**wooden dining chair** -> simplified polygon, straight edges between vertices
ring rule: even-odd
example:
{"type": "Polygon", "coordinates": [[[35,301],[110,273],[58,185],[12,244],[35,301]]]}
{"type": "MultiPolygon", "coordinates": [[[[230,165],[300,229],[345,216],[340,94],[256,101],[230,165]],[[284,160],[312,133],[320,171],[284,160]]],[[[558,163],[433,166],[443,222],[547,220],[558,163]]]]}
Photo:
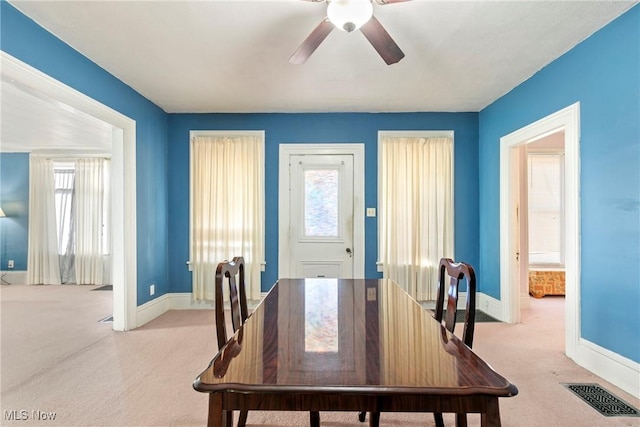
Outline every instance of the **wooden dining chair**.
{"type": "MultiPolygon", "coordinates": [[[[455,262],[449,258],[441,258],[439,265],[439,277],[434,318],[444,326],[450,333],[455,333],[457,311],[460,282],[464,280],[467,286],[466,295],[466,306],[461,340],[471,349],[473,341],[475,323],[476,305],[476,279],[474,270],[472,266],[463,262],[455,262]],[[444,309],[445,301],[443,301],[447,292],[446,311],[444,309]],[[448,290],[445,288],[448,280],[448,290]]],[[[465,427],[467,424],[466,414],[456,414],[456,422],[458,427],[465,427]]],[[[437,427],[444,427],[443,417],[441,413],[434,413],[435,423],[437,427]]]]}
{"type": "MultiPolygon", "coordinates": [[[[218,346],[219,351],[228,342],[227,331],[227,326],[224,311],[224,299],[223,290],[225,286],[224,283],[228,283],[231,317],[234,334],[246,320],[248,316],[248,310],[246,296],[244,261],[244,257],[234,257],[232,261],[224,261],[218,264],[216,271],[215,282],[215,307],[216,323],[218,346]],[[238,275],[238,281],[235,280],[238,275]]],[[[319,412],[313,410],[310,414],[310,427],[320,427],[320,421],[319,412]]],[[[248,414],[248,412],[243,410],[240,413],[237,427],[245,427],[248,414]]],[[[227,425],[231,427],[233,415],[231,410],[227,415],[227,425]]]]}
{"type": "MultiPolygon", "coordinates": [[[[227,331],[227,325],[225,317],[224,304],[224,295],[225,281],[227,284],[229,292],[230,309],[232,325],[234,333],[243,325],[248,316],[248,310],[246,296],[244,261],[244,257],[234,257],[232,261],[224,261],[219,263],[216,269],[215,282],[215,307],[216,327],[218,346],[219,351],[228,342],[227,331]],[[236,275],[238,279],[236,282],[236,275]]],[[[244,427],[247,419],[248,411],[240,411],[238,423],[238,427],[244,427]]],[[[227,425],[232,426],[233,412],[230,411],[227,414],[227,425]]]]}
{"type": "MultiPolygon", "coordinates": [[[[467,281],[467,298],[462,338],[463,343],[471,349],[473,340],[475,321],[476,279],[474,270],[472,266],[463,262],[456,262],[448,258],[442,258],[439,263],[438,287],[436,297],[436,307],[434,318],[453,334],[455,330],[459,287],[461,280],[467,281]],[[444,309],[444,296],[447,292],[446,313],[444,309]],[[447,280],[449,285],[447,290],[446,286],[447,280]]],[[[466,414],[456,414],[456,427],[467,427],[466,414]]],[[[434,413],[434,419],[437,427],[444,427],[443,413],[434,413]]],[[[370,426],[378,426],[380,413],[371,413],[370,426]]],[[[366,417],[366,412],[359,412],[359,421],[364,422],[366,417]]]]}

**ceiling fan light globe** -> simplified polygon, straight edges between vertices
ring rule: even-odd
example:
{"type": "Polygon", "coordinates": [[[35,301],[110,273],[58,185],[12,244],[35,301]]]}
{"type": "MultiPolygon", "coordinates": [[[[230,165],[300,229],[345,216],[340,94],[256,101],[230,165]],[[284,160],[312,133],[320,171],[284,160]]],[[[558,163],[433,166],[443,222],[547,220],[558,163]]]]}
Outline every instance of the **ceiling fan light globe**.
{"type": "Polygon", "coordinates": [[[363,25],[370,20],[373,14],[373,8],[371,0],[331,0],[328,2],[327,15],[330,21],[339,29],[343,31],[350,32],[357,30],[363,25]]]}

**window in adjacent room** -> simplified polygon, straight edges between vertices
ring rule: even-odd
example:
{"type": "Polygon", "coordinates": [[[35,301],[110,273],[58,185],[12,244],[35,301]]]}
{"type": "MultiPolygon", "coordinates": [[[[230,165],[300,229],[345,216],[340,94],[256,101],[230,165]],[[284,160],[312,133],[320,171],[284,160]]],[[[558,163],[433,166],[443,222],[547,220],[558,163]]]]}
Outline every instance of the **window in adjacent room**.
{"type": "Polygon", "coordinates": [[[564,210],[563,206],[564,194],[564,173],[563,169],[564,155],[560,153],[529,153],[528,158],[528,167],[529,175],[528,179],[529,239],[529,264],[533,266],[564,266],[564,210]]]}

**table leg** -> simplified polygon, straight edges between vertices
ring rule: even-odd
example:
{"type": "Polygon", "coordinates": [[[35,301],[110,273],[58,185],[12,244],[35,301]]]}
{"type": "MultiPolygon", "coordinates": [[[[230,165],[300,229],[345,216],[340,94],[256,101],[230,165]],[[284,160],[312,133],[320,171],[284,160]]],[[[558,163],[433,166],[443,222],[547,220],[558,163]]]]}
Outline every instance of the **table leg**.
{"type": "Polygon", "coordinates": [[[317,411],[310,411],[310,427],[320,427],[320,419],[319,412],[317,411]]]}
{"type": "Polygon", "coordinates": [[[467,414],[465,413],[459,413],[457,414],[456,415],[456,426],[459,427],[467,427],[467,414]]]}
{"type": "Polygon", "coordinates": [[[379,427],[380,413],[381,412],[373,411],[369,413],[369,427],[379,427]]]}
{"type": "Polygon", "coordinates": [[[218,393],[209,393],[209,400],[208,417],[207,426],[210,427],[232,427],[233,419],[233,412],[229,411],[223,411],[222,406],[222,394],[218,393]]]}
{"type": "Polygon", "coordinates": [[[498,397],[487,399],[486,406],[486,412],[481,414],[481,427],[501,427],[498,399],[498,397]]]}
{"type": "Polygon", "coordinates": [[[244,410],[240,411],[238,423],[238,427],[245,427],[248,415],[248,411],[244,410]]]}

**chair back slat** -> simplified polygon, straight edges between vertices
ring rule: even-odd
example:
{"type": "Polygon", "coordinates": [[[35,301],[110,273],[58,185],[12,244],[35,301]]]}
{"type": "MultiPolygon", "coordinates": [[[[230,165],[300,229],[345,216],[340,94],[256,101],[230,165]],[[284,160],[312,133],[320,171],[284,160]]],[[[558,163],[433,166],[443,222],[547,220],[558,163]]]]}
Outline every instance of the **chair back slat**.
{"type": "Polygon", "coordinates": [[[475,324],[476,298],[476,279],[474,270],[472,266],[463,262],[455,262],[451,259],[447,258],[441,258],[439,265],[439,276],[436,303],[435,319],[442,323],[444,319],[444,327],[452,333],[455,333],[457,306],[459,294],[459,286],[461,281],[465,279],[467,286],[467,297],[462,339],[468,347],[472,347],[475,324]],[[444,313],[444,298],[445,292],[447,294],[446,311],[446,316],[444,313]],[[445,285],[448,277],[449,286],[445,291],[445,285]]]}
{"type": "Polygon", "coordinates": [[[248,311],[246,298],[245,285],[244,261],[243,257],[234,257],[232,261],[224,261],[219,263],[216,270],[215,283],[215,305],[216,327],[218,344],[218,348],[222,348],[228,340],[226,329],[226,322],[224,310],[224,294],[223,290],[226,282],[229,290],[230,307],[232,324],[234,332],[238,330],[248,317],[248,311]]]}

